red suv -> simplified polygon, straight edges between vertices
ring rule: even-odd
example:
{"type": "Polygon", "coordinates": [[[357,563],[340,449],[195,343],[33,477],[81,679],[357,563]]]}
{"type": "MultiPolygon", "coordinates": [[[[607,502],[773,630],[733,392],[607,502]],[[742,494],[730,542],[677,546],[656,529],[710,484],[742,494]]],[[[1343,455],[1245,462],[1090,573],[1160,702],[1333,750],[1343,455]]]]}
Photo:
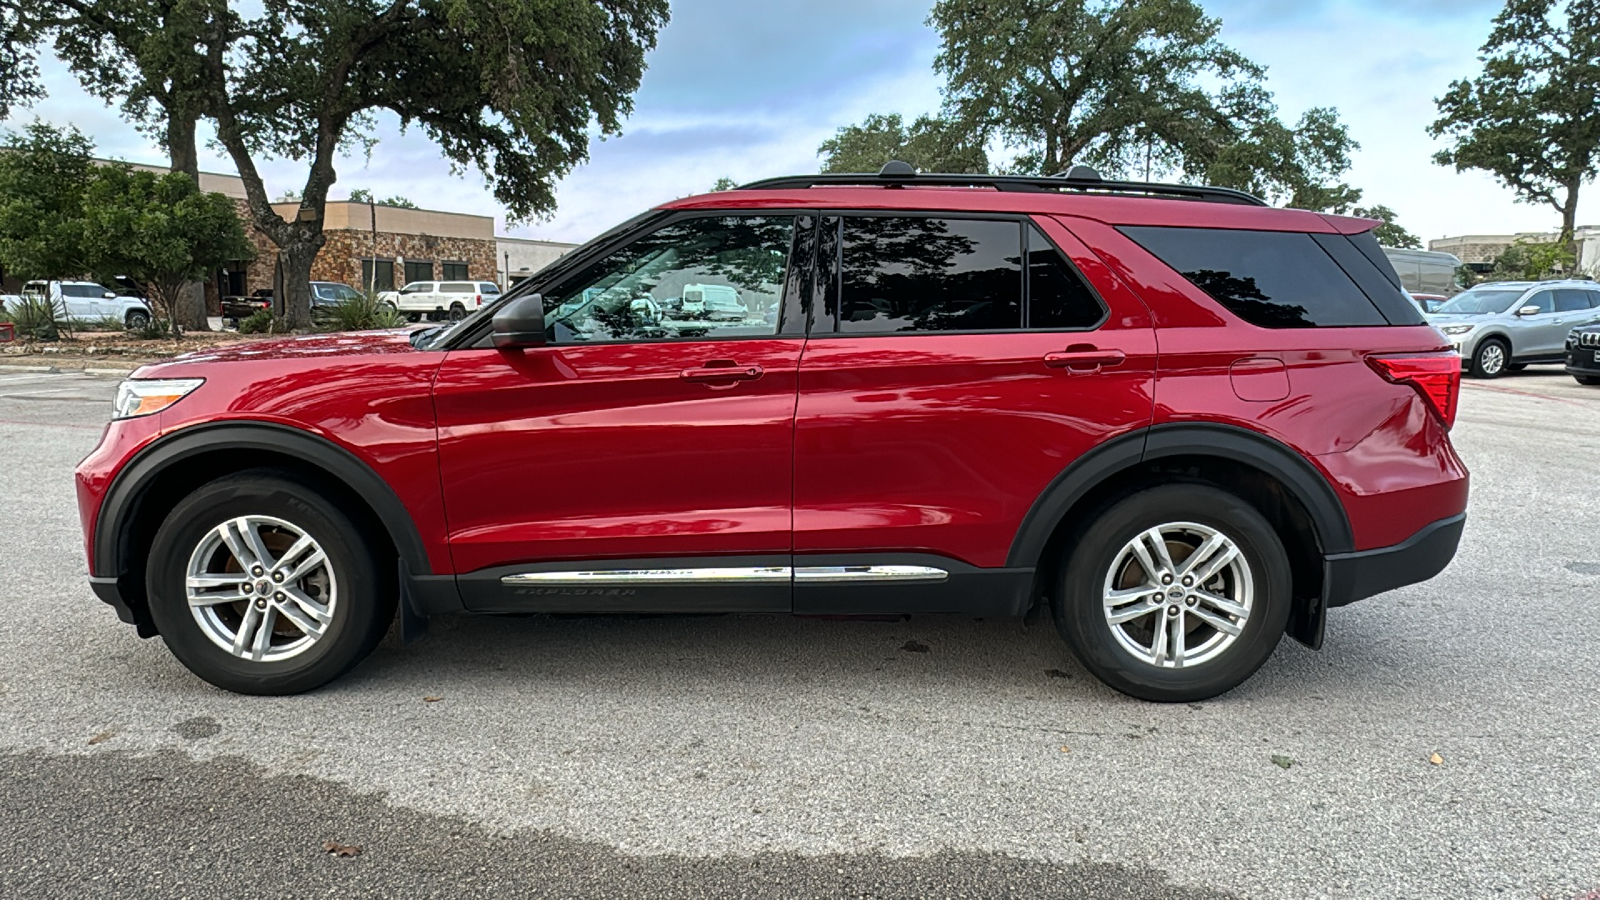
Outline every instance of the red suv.
{"type": "Polygon", "coordinates": [[[1081,170],[1066,178],[918,175],[893,163],[880,175],[788,177],[670,203],[603,235],[462,322],[411,330],[295,337],[204,351],[143,368],[120,387],[114,420],[76,473],[93,589],[144,636],[157,635],[198,676],[232,691],[278,695],[322,686],[363,659],[399,615],[403,635],[442,613],[719,613],[1024,615],[1048,603],[1066,643],[1087,668],[1117,690],[1159,702],[1208,698],[1239,685],[1267,659],[1284,633],[1317,648],[1328,609],[1434,576],[1453,558],[1465,520],[1469,475],[1449,442],[1461,362],[1405,294],[1365,220],[1275,208],[1228,189],[1104,181],[1081,170]]]}

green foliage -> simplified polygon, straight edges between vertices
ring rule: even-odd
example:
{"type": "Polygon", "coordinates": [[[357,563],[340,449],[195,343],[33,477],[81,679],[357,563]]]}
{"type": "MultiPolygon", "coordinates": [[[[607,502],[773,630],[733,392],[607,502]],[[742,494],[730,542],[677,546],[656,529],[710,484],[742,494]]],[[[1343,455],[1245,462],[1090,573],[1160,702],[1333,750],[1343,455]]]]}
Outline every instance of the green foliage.
{"type": "Polygon", "coordinates": [[[1436,103],[1441,116],[1428,128],[1431,136],[1448,139],[1453,145],[1435,155],[1437,164],[1486,171],[1515,192],[1521,202],[1548,205],[1562,214],[1562,241],[1572,239],[1580,187],[1600,175],[1600,0],[1508,0],[1480,54],[1484,71],[1475,79],[1455,81],[1436,103]]]}
{"type": "Polygon", "coordinates": [[[432,139],[453,167],[479,169],[514,221],[550,213],[555,207],[555,182],[587,157],[591,138],[619,133],[658,32],[668,20],[668,0],[348,0],[335,3],[138,0],[18,0],[28,27],[9,39],[0,27],[0,43],[25,49],[49,40],[88,91],[122,108],[123,115],[150,133],[179,137],[198,117],[208,119],[244,181],[253,222],[279,247],[287,323],[297,328],[309,324],[309,267],[322,242],[322,220],[339,150],[372,152],[378,110],[395,114],[402,128],[417,127],[432,139]],[[256,163],[269,158],[296,160],[306,165],[306,182],[297,193],[308,218],[289,222],[272,210],[256,163]]]}
{"type": "Polygon", "coordinates": [[[240,334],[256,334],[271,333],[282,330],[271,309],[262,309],[254,312],[238,322],[237,329],[240,334]]]}
{"type": "MultiPolygon", "coordinates": [[[[409,209],[417,209],[416,204],[403,196],[395,195],[383,200],[376,201],[376,205],[381,205],[409,209]]],[[[358,203],[371,204],[375,202],[370,191],[363,188],[351,189],[348,201],[358,203]]]]}
{"type": "Polygon", "coordinates": [[[84,230],[85,190],[96,174],[92,142],[75,128],[58,129],[36,120],[19,133],[7,133],[0,142],[0,255],[10,272],[23,279],[50,278],[77,275],[96,269],[85,247],[84,230]]]}
{"type": "Polygon", "coordinates": [[[899,115],[874,115],[868,116],[861,124],[840,128],[835,136],[824,142],[817,151],[823,158],[822,172],[875,173],[889,160],[896,159],[908,162],[921,172],[984,173],[989,170],[989,160],[976,130],[965,130],[959,125],[946,119],[924,116],[917,118],[908,128],[899,115]]]}
{"type": "Polygon", "coordinates": [[[737,188],[739,183],[732,178],[725,176],[717,179],[711,188],[711,192],[719,192],[733,190],[737,188]]]}
{"type": "Polygon", "coordinates": [[[1542,242],[1519,240],[1511,245],[1495,259],[1491,276],[1494,280],[1541,280],[1559,276],[1570,271],[1576,262],[1575,256],[1564,241],[1542,242]]]}
{"type": "Polygon", "coordinates": [[[118,165],[99,165],[85,194],[85,250],[98,271],[117,271],[147,285],[157,317],[174,322],[180,293],[186,284],[200,280],[229,260],[249,258],[255,254],[233,202],[220,194],[201,191],[194,179],[179,173],[159,174],[118,165]]]}
{"type": "Polygon", "coordinates": [[[947,114],[982,143],[995,136],[1021,153],[1015,164],[1019,170],[1040,174],[1056,173],[1079,161],[1113,173],[1125,173],[1148,164],[1155,169],[1181,168],[1232,130],[1232,118],[1249,118],[1266,93],[1258,87],[1263,70],[1217,38],[1221,25],[1190,0],[939,0],[928,21],[941,32],[942,46],[934,68],[948,79],[945,97],[947,114]]]}
{"type": "Polygon", "coordinates": [[[318,327],[324,331],[352,331],[397,328],[407,323],[405,317],[389,304],[378,300],[376,293],[364,293],[355,297],[318,310],[318,327]]]}
{"type": "Polygon", "coordinates": [[[1359,148],[1332,108],[1315,108],[1306,112],[1292,129],[1276,116],[1276,107],[1268,100],[1258,97],[1252,104],[1249,118],[1241,118],[1236,127],[1240,129],[1230,141],[1224,137],[1214,149],[1196,148],[1185,160],[1186,174],[1204,183],[1243,190],[1280,205],[1316,211],[1334,211],[1348,208],[1360,200],[1361,192],[1337,180],[1350,168],[1350,153],[1359,148]]]}
{"type": "Polygon", "coordinates": [[[56,308],[47,298],[25,296],[11,304],[10,313],[17,337],[24,340],[39,341],[57,341],[60,337],[60,323],[56,308]]]}
{"type": "Polygon", "coordinates": [[[1380,220],[1384,223],[1373,230],[1380,245],[1400,249],[1423,249],[1423,244],[1420,239],[1397,223],[1397,214],[1391,209],[1382,205],[1374,205],[1370,207],[1357,207],[1350,211],[1353,216],[1380,220]]]}
{"type": "Polygon", "coordinates": [[[178,336],[179,332],[173,325],[170,320],[152,317],[146,324],[129,332],[134,337],[145,340],[158,340],[178,336]]]}
{"type": "Polygon", "coordinates": [[[72,328],[77,331],[88,332],[121,332],[127,330],[124,321],[112,315],[108,315],[95,318],[74,318],[69,320],[72,328]]]}

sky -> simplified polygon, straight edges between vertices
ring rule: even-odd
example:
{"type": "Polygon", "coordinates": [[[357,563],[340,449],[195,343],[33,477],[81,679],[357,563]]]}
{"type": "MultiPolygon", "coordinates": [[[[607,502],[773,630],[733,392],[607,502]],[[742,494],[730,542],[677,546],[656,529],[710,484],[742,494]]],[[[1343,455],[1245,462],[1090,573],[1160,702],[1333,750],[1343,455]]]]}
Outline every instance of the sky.
{"type": "MultiPolygon", "coordinates": [[[[339,159],[333,199],[364,187],[380,198],[399,194],[426,208],[495,215],[504,234],[578,243],[659,202],[706,191],[721,176],[739,180],[818,171],[817,146],[837,130],[876,112],[913,116],[938,111],[940,82],[931,69],[939,37],[925,22],[932,0],[684,0],[673,4],[671,23],[661,33],[622,135],[593,142],[590,160],[561,180],[556,213],[546,220],[510,225],[477,173],[454,174],[433,144],[416,129],[402,135],[394,118],[381,119],[372,156],[339,159]]],[[[1222,40],[1267,68],[1267,81],[1286,121],[1315,106],[1334,106],[1360,145],[1347,180],[1365,192],[1364,201],[1396,209],[1400,223],[1426,240],[1447,236],[1554,230],[1560,223],[1555,210],[1520,203],[1486,174],[1439,168],[1430,158],[1441,146],[1425,133],[1436,114],[1433,100],[1455,79],[1477,74],[1477,53],[1501,4],[1492,0],[1202,0],[1207,13],[1223,20],[1222,40]]],[[[100,155],[153,164],[165,163],[164,154],[99,101],[83,93],[64,67],[47,59],[43,66],[50,97],[4,123],[13,128],[37,116],[56,124],[74,124],[95,138],[100,155]]],[[[305,164],[280,159],[260,166],[273,197],[304,184],[305,164]]],[[[1600,186],[1592,186],[1579,211],[1579,224],[1600,223],[1600,186]]],[[[232,165],[219,149],[201,148],[201,168],[231,173],[232,165]]]]}

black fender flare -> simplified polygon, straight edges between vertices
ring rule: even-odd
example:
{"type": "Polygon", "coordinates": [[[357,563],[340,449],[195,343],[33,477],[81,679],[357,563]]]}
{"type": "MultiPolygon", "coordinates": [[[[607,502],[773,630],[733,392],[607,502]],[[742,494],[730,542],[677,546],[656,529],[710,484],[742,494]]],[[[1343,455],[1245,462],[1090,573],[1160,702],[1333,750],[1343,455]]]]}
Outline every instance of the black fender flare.
{"type": "Polygon", "coordinates": [[[120,576],[129,568],[120,557],[125,531],[142,495],[161,474],[195,456],[222,449],[262,450],[291,456],[322,469],[361,497],[377,515],[393,542],[402,563],[414,574],[432,573],[427,552],[410,513],[389,485],[363,461],[346,449],[318,435],[289,426],[267,422],[221,422],[191,426],[169,433],[145,447],[118,473],[102,501],[95,525],[92,573],[101,576],[120,576]]]}
{"type": "Polygon", "coordinates": [[[1105,480],[1134,465],[1167,457],[1194,455],[1221,457],[1253,466],[1284,485],[1307,512],[1313,524],[1321,553],[1325,556],[1353,552],[1354,541],[1347,514],[1327,478],[1295,450],[1273,438],[1242,427],[1205,423],[1159,425],[1124,434],[1095,448],[1072,463],[1040,494],[1023,520],[1008,552],[1007,567],[1030,567],[1037,566],[1049,541],[1071,508],[1105,480]]]}

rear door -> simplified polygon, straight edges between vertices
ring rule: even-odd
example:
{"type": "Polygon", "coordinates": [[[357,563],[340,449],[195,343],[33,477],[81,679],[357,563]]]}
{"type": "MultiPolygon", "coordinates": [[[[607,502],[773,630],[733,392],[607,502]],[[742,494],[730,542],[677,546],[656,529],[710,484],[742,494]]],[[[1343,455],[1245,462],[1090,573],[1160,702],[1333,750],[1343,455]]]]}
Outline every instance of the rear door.
{"type": "Polygon", "coordinates": [[[543,289],[549,343],[529,350],[463,349],[448,354],[435,383],[440,459],[453,559],[467,607],[478,610],[789,611],[795,376],[806,337],[799,298],[811,266],[814,217],[799,213],[680,215],[543,289]],[[678,296],[686,283],[711,283],[736,291],[751,314],[736,322],[672,315],[662,301],[678,296]]]}
{"type": "Polygon", "coordinates": [[[1052,219],[956,214],[849,214],[823,218],[823,297],[801,368],[795,447],[796,612],[1021,611],[1032,570],[1006,567],[1012,542],[1035,499],[1075,458],[1110,438],[1151,422],[1155,340],[1146,309],[1080,242],[1052,219]]]}

